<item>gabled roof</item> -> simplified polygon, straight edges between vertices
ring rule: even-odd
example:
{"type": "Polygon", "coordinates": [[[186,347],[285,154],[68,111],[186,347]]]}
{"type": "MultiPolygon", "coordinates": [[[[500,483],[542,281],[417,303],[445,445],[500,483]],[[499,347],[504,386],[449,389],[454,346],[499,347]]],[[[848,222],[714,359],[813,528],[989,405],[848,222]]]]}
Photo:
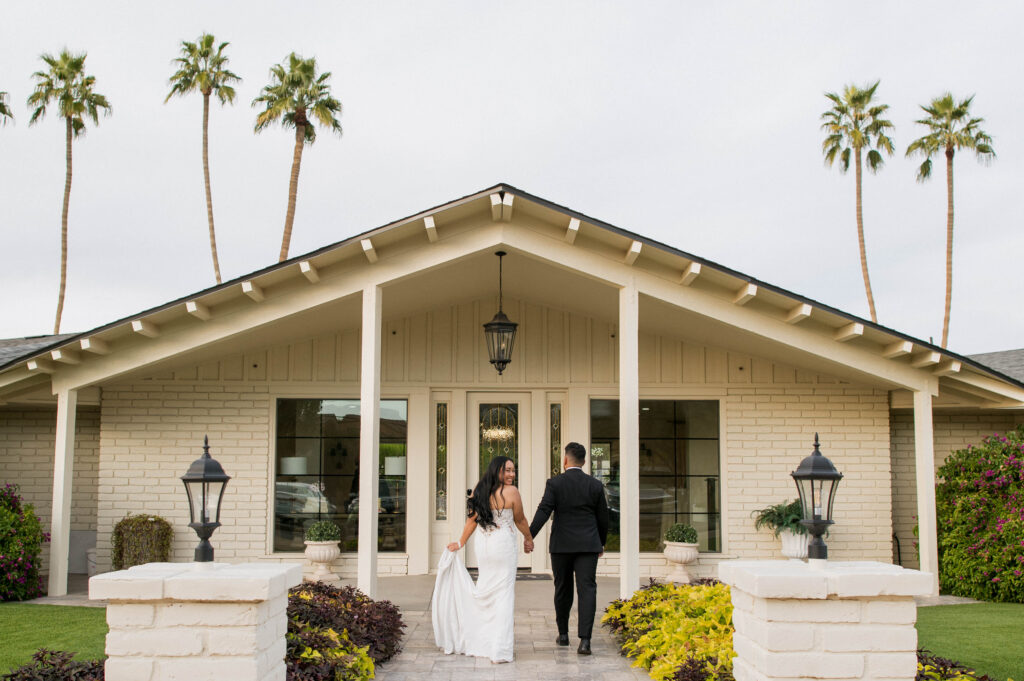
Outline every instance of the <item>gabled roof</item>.
{"type": "Polygon", "coordinates": [[[1020,382],[1024,382],[1024,349],[1011,350],[970,355],[969,358],[993,369],[1020,382]]]}
{"type": "Polygon", "coordinates": [[[148,318],[167,319],[169,315],[188,316],[185,311],[202,320],[208,317],[209,307],[244,294],[257,301],[262,298],[261,286],[271,285],[302,273],[311,283],[318,280],[317,267],[331,266],[352,255],[365,255],[370,264],[377,261],[377,250],[415,233],[422,239],[424,228],[431,242],[438,240],[437,231],[470,213],[479,213],[487,203],[494,221],[508,221],[519,205],[563,226],[565,243],[573,244],[578,234],[586,233],[591,245],[605,250],[622,248],[619,263],[645,265],[659,276],[671,275],[680,286],[688,286],[697,278],[709,281],[741,307],[753,298],[769,300],[773,315],[787,324],[800,324],[812,314],[827,325],[819,331],[838,343],[869,337],[879,356],[929,371],[942,378],[960,373],[962,365],[973,369],[970,388],[990,394],[1003,392],[999,386],[1011,387],[1016,396],[1024,386],[1021,374],[1010,375],[973,357],[966,357],[758,279],[531,194],[507,184],[498,184],[265,268],[82,333],[33,339],[38,343],[12,344],[12,352],[0,356],[0,375],[24,366],[46,372],[51,357],[77,363],[76,353],[91,342],[93,352],[105,353],[106,339],[118,340],[134,332],[148,336],[148,318]]]}
{"type": "Polygon", "coordinates": [[[40,350],[59,344],[65,340],[77,334],[64,334],[8,339],[0,339],[0,367],[20,360],[34,355],[40,350]]]}

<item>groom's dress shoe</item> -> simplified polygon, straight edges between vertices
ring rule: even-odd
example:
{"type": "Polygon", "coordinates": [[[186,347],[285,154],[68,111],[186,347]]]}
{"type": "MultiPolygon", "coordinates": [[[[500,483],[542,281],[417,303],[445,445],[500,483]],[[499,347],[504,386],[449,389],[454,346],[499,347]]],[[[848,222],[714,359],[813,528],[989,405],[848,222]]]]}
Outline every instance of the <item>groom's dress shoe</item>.
{"type": "Polygon", "coordinates": [[[579,646],[577,652],[581,655],[591,655],[591,645],[590,638],[581,638],[579,646]]]}
{"type": "Polygon", "coordinates": [[[568,634],[559,634],[556,639],[556,643],[560,646],[569,646],[569,639],[568,634]]]}

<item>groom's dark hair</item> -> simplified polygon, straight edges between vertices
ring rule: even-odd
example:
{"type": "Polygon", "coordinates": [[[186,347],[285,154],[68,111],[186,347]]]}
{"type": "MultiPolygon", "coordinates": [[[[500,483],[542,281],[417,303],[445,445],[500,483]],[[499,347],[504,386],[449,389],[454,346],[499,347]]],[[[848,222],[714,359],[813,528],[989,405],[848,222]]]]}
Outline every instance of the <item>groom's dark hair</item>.
{"type": "Polygon", "coordinates": [[[586,449],[582,444],[575,442],[569,442],[565,448],[565,454],[571,461],[579,465],[583,465],[586,460],[586,449]]]}

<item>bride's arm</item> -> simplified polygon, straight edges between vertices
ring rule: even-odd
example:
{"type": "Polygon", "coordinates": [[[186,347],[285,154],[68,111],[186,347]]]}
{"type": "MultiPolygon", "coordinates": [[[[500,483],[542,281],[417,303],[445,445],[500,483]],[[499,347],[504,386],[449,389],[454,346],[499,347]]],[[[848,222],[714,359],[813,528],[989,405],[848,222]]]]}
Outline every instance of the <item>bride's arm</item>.
{"type": "Polygon", "coordinates": [[[446,547],[450,551],[457,551],[463,547],[477,527],[475,516],[468,517],[459,542],[452,542],[446,547]]]}
{"type": "Polygon", "coordinates": [[[532,551],[533,545],[533,538],[531,533],[529,524],[525,516],[521,495],[517,489],[513,488],[514,491],[512,501],[514,523],[522,534],[524,538],[524,544],[527,552],[532,551]]]}

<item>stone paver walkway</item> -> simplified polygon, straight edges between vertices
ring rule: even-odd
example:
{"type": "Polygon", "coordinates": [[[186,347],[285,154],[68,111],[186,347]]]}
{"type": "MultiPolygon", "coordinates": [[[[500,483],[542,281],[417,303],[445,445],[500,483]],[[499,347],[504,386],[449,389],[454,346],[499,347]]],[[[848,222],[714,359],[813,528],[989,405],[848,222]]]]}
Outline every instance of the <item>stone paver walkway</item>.
{"type": "MultiPolygon", "coordinates": [[[[553,583],[549,581],[518,581],[516,587],[516,607],[514,659],[512,663],[492,664],[489,660],[456,655],[444,655],[434,644],[429,600],[434,579],[430,577],[381,578],[380,583],[381,597],[391,600],[401,607],[407,627],[402,653],[377,669],[376,678],[382,681],[497,681],[510,680],[567,681],[629,681],[650,679],[645,670],[630,667],[629,659],[621,656],[612,637],[595,622],[592,641],[593,653],[590,657],[577,655],[576,621],[575,610],[570,623],[570,647],[555,645],[556,629],[553,608],[553,583]]],[[[598,578],[598,620],[608,602],[617,596],[618,580],[613,578],[598,578]]]]}

